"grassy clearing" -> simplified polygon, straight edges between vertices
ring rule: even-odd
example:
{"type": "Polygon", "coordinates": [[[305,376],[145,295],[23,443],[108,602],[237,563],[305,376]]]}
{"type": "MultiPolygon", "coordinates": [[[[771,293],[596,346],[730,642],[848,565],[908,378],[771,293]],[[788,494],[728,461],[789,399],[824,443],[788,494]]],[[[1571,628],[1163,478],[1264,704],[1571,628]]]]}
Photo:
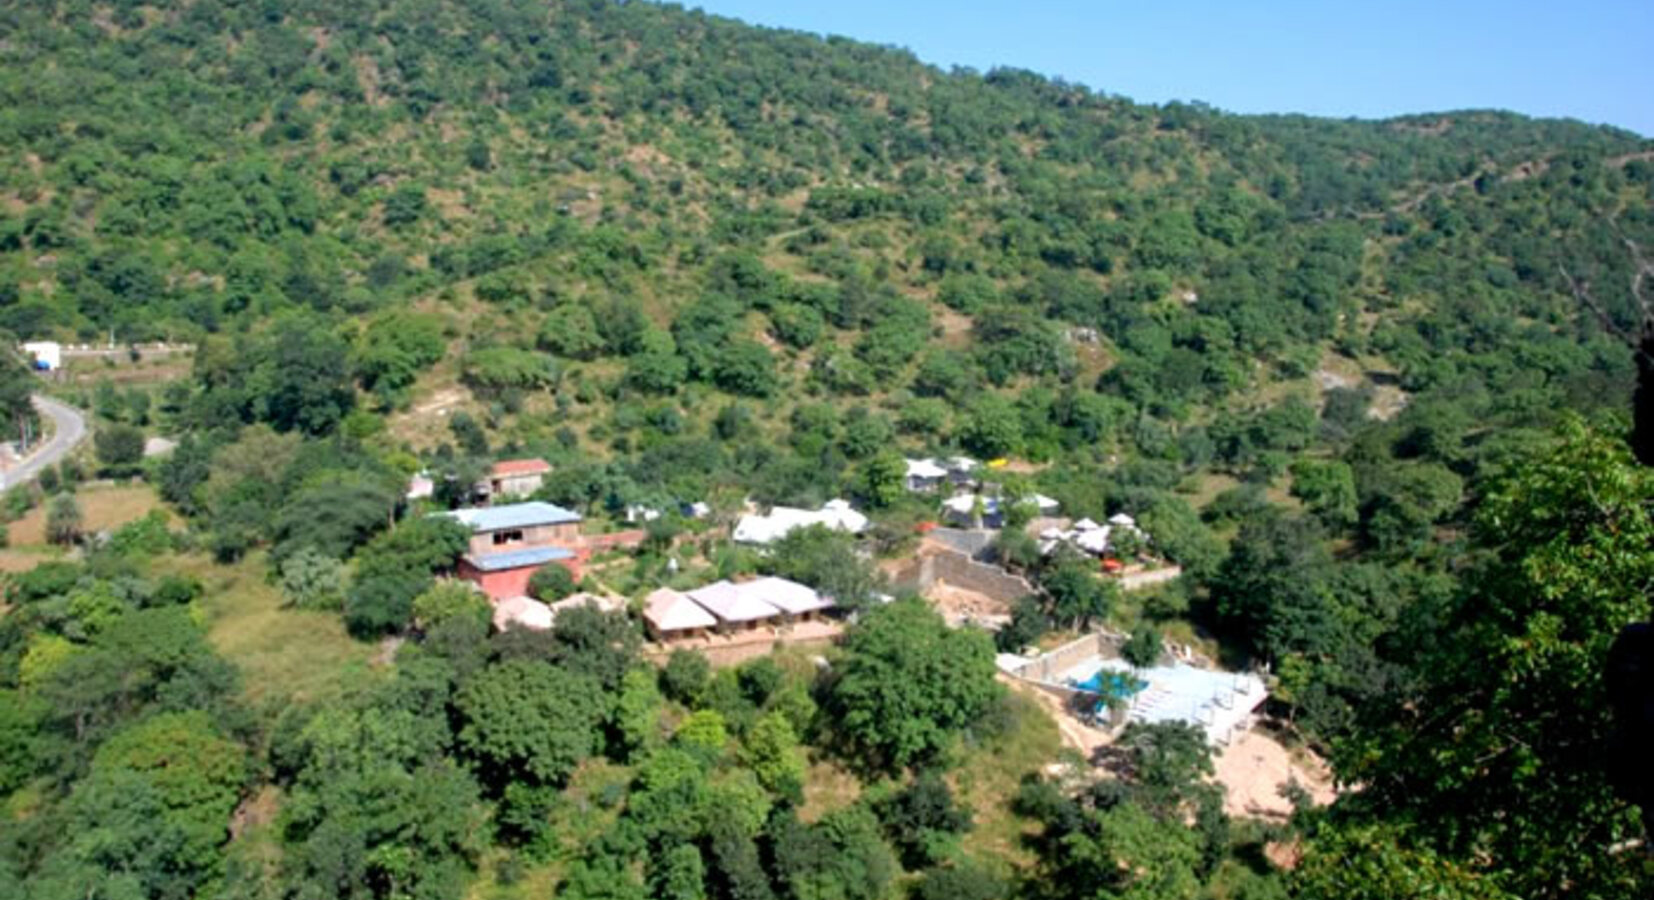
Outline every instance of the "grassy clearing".
{"type": "Polygon", "coordinates": [[[812,758],[805,775],[803,790],[804,800],[798,809],[800,820],[809,823],[815,822],[830,813],[853,805],[860,796],[862,788],[859,780],[835,759],[825,754],[812,753],[812,758]]]}
{"type": "MultiPolygon", "coordinates": [[[[99,485],[83,487],[75,493],[83,515],[83,530],[88,533],[113,529],[143,517],[151,511],[162,507],[153,490],[146,485],[99,485]]],[[[17,549],[46,547],[45,528],[48,499],[9,526],[10,545],[17,549]]]]}
{"type": "Polygon", "coordinates": [[[0,550],[0,573],[13,574],[26,572],[45,562],[62,558],[62,552],[54,548],[35,546],[0,550]]]}
{"type": "Polygon", "coordinates": [[[975,827],[963,837],[962,846],[966,852],[981,859],[997,861],[1007,868],[1030,866],[1035,860],[1025,845],[1025,837],[1036,831],[1038,826],[1014,814],[1010,807],[1023,779],[1057,759],[1062,745],[1056,723],[1036,702],[1019,694],[1007,693],[1006,727],[993,737],[967,751],[962,764],[951,777],[960,800],[974,810],[975,827]]]}
{"type": "Polygon", "coordinates": [[[133,362],[125,353],[107,357],[71,357],[66,360],[61,377],[64,382],[81,388],[93,386],[99,381],[108,380],[120,386],[142,386],[164,384],[187,376],[193,364],[193,352],[152,353],[140,355],[139,361],[133,362]]]}
{"type": "Polygon", "coordinates": [[[157,563],[156,570],[198,577],[207,588],[202,604],[206,614],[209,638],[218,651],[242,670],[245,696],[255,707],[288,701],[336,696],[369,675],[374,645],[358,642],[348,635],[338,614],[285,609],[280,591],[265,580],[266,562],[262,554],[255,554],[234,565],[218,565],[202,554],[167,557],[157,563]]]}
{"type": "Polygon", "coordinates": [[[551,849],[551,859],[535,862],[500,846],[493,847],[479,860],[477,877],[466,892],[466,900],[528,900],[553,896],[569,865],[585,847],[613,826],[621,812],[616,800],[634,775],[630,768],[598,758],[585,761],[574,774],[560,804],[552,814],[550,832],[557,836],[557,846],[551,849]]]}

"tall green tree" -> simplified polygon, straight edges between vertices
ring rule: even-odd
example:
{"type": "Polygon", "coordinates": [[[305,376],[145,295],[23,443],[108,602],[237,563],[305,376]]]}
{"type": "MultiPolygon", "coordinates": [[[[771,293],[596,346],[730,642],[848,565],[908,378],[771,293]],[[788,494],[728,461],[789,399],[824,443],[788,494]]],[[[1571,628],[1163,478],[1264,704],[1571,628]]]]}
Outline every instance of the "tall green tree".
{"type": "Polygon", "coordinates": [[[1366,708],[1368,725],[1338,758],[1341,777],[1368,787],[1341,804],[1353,812],[1406,827],[1414,846],[1474,873],[1486,873],[1502,890],[1524,897],[1639,896],[1654,888],[1646,863],[1616,848],[1643,835],[1635,809],[1614,795],[1601,755],[1612,726],[1604,675],[1609,647],[1623,625],[1649,615],[1648,597],[1628,586],[1654,584],[1654,473],[1635,464],[1621,439],[1574,423],[1566,426],[1553,446],[1518,463],[1486,487],[1475,521],[1474,541],[1482,561],[1468,577],[1445,622],[1433,623],[1413,651],[1417,688],[1366,708]]]}
{"type": "Polygon", "coordinates": [[[827,696],[827,708],[834,717],[838,732],[866,764],[878,769],[897,769],[937,758],[957,734],[976,723],[1001,694],[994,677],[994,648],[987,634],[971,629],[951,629],[923,600],[903,599],[872,610],[845,636],[845,657],[836,669],[827,696]]]}
{"type": "Polygon", "coordinates": [[[461,723],[457,736],[460,748],[475,762],[483,779],[501,787],[509,780],[526,778],[549,784],[562,783],[578,763],[601,749],[599,726],[607,716],[607,706],[597,682],[539,662],[518,659],[487,668],[459,690],[454,701],[461,723]]]}

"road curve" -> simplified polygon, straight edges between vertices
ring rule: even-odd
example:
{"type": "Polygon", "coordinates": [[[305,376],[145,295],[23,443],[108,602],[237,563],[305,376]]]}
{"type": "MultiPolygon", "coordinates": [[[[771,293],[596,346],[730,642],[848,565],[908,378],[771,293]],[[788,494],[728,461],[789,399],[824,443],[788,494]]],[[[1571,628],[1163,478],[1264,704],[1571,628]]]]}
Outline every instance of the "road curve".
{"type": "Polygon", "coordinates": [[[38,394],[33,397],[34,404],[41,413],[52,420],[55,427],[52,437],[33,451],[29,456],[16,466],[0,475],[0,490],[33,480],[43,468],[57,463],[87,436],[86,420],[77,409],[38,394]]]}

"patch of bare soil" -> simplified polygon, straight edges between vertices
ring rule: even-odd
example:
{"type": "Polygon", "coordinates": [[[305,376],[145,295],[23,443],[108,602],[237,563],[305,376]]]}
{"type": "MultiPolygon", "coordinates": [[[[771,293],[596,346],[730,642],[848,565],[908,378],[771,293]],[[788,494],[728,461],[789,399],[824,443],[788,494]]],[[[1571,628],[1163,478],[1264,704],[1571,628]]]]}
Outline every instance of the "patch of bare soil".
{"type": "Polygon", "coordinates": [[[244,800],[233,813],[230,825],[231,838],[239,837],[248,830],[268,824],[274,820],[279,811],[280,803],[279,790],[272,786],[265,786],[256,793],[244,800]]]}
{"type": "Polygon", "coordinates": [[[1335,796],[1330,771],[1322,761],[1304,752],[1295,754],[1267,734],[1255,730],[1246,732],[1225,749],[1216,761],[1216,780],[1225,787],[1225,812],[1231,816],[1283,821],[1292,814],[1292,805],[1281,793],[1282,788],[1294,781],[1307,791],[1317,805],[1329,804],[1335,796]]]}
{"type": "Polygon", "coordinates": [[[1380,421],[1389,421],[1405,409],[1410,400],[1410,394],[1395,385],[1380,384],[1375,386],[1368,410],[1368,418],[1380,421]]]}
{"type": "Polygon", "coordinates": [[[951,585],[939,579],[927,591],[925,595],[942,615],[949,625],[954,626],[967,622],[979,624],[1006,621],[1010,614],[1009,605],[979,592],[951,585]]]}
{"type": "Polygon", "coordinates": [[[389,666],[395,661],[396,654],[404,642],[405,638],[398,636],[388,636],[381,641],[370,661],[373,666],[389,666]]]}
{"type": "Polygon", "coordinates": [[[454,407],[463,402],[466,398],[465,392],[458,389],[446,389],[434,393],[429,399],[413,408],[412,414],[423,416],[435,414],[444,414],[454,407]]]}

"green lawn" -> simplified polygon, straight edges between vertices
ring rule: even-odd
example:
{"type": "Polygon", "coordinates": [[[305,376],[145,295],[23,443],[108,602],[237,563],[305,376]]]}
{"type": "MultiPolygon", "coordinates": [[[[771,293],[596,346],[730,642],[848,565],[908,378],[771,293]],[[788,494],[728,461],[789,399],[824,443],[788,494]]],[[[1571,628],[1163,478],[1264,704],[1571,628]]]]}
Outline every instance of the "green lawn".
{"type": "Polygon", "coordinates": [[[283,608],[280,590],[266,581],[266,562],[261,552],[232,565],[220,565],[199,553],[158,559],[155,570],[191,575],[201,580],[207,589],[202,603],[210,639],[218,651],[241,669],[247,699],[256,707],[288,701],[335,695],[370,674],[369,662],[376,645],[357,641],[348,635],[337,613],[311,612],[283,608]]]}
{"type": "Polygon", "coordinates": [[[951,779],[960,801],[973,809],[975,826],[962,840],[963,851],[984,861],[1001,863],[1007,870],[1031,865],[1034,857],[1023,847],[1023,838],[1038,826],[1013,814],[1010,807],[1024,777],[1057,760],[1062,744],[1056,724],[1039,704],[1019,694],[1007,693],[1008,727],[982,744],[968,749],[951,779]]]}

